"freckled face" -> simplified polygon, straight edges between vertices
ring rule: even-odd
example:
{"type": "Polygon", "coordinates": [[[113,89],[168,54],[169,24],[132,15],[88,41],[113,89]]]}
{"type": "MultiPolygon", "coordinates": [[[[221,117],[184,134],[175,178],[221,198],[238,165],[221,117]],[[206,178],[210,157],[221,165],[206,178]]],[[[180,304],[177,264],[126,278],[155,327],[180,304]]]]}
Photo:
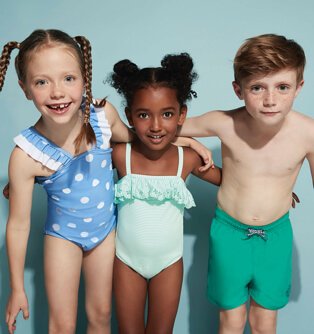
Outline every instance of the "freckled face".
{"type": "Polygon", "coordinates": [[[134,127],[137,134],[141,142],[151,150],[161,150],[167,147],[176,136],[178,126],[183,124],[186,114],[186,107],[180,107],[175,90],[167,87],[150,87],[140,89],[135,93],[132,106],[126,109],[127,115],[130,125],[134,127]]]}
{"type": "Polygon", "coordinates": [[[297,75],[295,70],[283,70],[261,77],[251,76],[243,80],[240,87],[235,81],[233,85],[236,94],[240,99],[245,101],[245,105],[248,112],[252,117],[258,121],[271,125],[280,123],[291,110],[293,105],[294,100],[303,86],[303,80],[299,84],[297,81],[297,75]]]}

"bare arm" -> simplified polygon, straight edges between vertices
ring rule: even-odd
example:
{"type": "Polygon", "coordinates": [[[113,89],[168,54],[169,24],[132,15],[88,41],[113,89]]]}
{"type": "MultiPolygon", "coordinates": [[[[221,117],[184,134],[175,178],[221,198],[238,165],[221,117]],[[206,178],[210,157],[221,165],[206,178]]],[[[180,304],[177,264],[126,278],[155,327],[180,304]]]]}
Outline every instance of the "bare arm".
{"type": "Polygon", "coordinates": [[[183,172],[182,174],[184,179],[191,173],[201,179],[211,183],[215,185],[219,185],[221,184],[222,176],[222,171],[220,167],[215,166],[215,168],[211,168],[204,171],[200,171],[200,166],[202,166],[202,160],[200,156],[194,151],[190,149],[186,148],[188,149],[184,149],[184,167],[183,172]]]}
{"type": "Polygon", "coordinates": [[[26,320],[29,316],[28,303],[24,288],[24,270],[26,251],[30,228],[30,216],[32,201],[32,194],[34,183],[34,177],[32,173],[34,170],[34,161],[18,148],[14,148],[10,158],[9,169],[10,195],[9,200],[9,214],[6,231],[6,238],[10,277],[11,292],[7,306],[6,315],[6,320],[10,334],[14,332],[15,326],[15,318],[21,309],[26,320]]]}
{"type": "Polygon", "coordinates": [[[178,133],[179,136],[194,137],[199,137],[218,136],[220,124],[224,116],[224,112],[218,111],[210,111],[199,116],[187,118],[178,133]]]}
{"type": "Polygon", "coordinates": [[[178,146],[182,146],[189,147],[195,151],[202,158],[204,163],[203,165],[199,167],[199,171],[204,171],[211,167],[212,168],[214,168],[214,163],[212,159],[212,154],[210,150],[208,148],[198,141],[192,138],[188,137],[176,137],[175,141],[172,143],[178,146]]]}
{"type": "Polygon", "coordinates": [[[117,111],[112,104],[111,104],[107,101],[104,109],[105,109],[106,116],[110,125],[112,134],[112,141],[115,142],[129,142],[133,140],[134,136],[133,132],[132,131],[121,119],[117,111]]]}
{"type": "Polygon", "coordinates": [[[306,157],[309,163],[312,179],[313,186],[314,188],[314,151],[309,153],[308,153],[306,157]]]}

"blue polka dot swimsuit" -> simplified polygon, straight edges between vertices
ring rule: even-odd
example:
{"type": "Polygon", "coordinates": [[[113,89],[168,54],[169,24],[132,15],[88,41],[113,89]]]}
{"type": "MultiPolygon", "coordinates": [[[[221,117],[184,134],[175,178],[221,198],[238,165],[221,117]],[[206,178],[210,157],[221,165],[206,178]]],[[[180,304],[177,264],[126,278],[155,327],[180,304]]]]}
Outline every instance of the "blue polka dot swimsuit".
{"type": "Polygon", "coordinates": [[[112,150],[109,145],[111,134],[110,126],[105,116],[104,109],[91,107],[91,113],[90,122],[96,136],[96,145],[91,149],[77,156],[73,156],[45,138],[32,127],[22,131],[20,135],[14,138],[15,143],[35,160],[40,162],[45,166],[55,171],[50,177],[36,177],[36,182],[42,185],[48,194],[48,209],[44,232],[46,234],[68,240],[78,245],[85,251],[90,250],[103,241],[106,237],[116,226],[116,212],[114,202],[114,187],[111,154],[112,150]]]}

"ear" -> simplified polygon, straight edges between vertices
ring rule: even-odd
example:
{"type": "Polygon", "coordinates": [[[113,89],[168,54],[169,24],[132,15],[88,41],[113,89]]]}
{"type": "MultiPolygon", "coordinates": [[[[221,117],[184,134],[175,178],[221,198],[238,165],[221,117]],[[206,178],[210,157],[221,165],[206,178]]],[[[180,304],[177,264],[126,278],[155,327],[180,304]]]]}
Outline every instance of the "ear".
{"type": "Polygon", "coordinates": [[[133,126],[133,121],[130,108],[128,107],[125,108],[125,113],[128,120],[130,126],[133,127],[134,125],[133,126]]]}
{"type": "Polygon", "coordinates": [[[180,112],[178,123],[179,126],[182,126],[186,118],[187,112],[187,106],[185,105],[181,107],[180,112]]]}
{"type": "Polygon", "coordinates": [[[28,100],[32,100],[32,99],[26,88],[26,87],[22,81],[20,80],[18,81],[19,85],[23,91],[25,95],[25,96],[28,100]]]}
{"type": "Polygon", "coordinates": [[[301,90],[304,84],[304,80],[301,80],[297,86],[296,92],[295,95],[295,99],[301,90]]]}
{"type": "Polygon", "coordinates": [[[241,88],[239,84],[235,81],[233,81],[232,84],[234,91],[237,96],[240,100],[243,100],[243,97],[241,88]]]}

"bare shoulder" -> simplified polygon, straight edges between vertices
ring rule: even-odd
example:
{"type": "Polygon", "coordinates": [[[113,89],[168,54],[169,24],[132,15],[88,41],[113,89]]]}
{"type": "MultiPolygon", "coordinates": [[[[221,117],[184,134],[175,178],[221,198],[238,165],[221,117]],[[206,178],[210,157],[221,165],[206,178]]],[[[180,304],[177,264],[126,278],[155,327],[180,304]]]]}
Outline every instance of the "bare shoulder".
{"type": "Polygon", "coordinates": [[[9,164],[9,176],[28,178],[33,178],[36,176],[49,176],[55,172],[44,166],[39,162],[35,160],[25,152],[17,146],[13,150],[10,157],[9,164]]]}
{"type": "Polygon", "coordinates": [[[182,176],[184,179],[196,168],[201,167],[203,163],[201,158],[197,153],[196,151],[188,147],[183,147],[184,157],[184,162],[183,167],[182,176]]]}
{"type": "Polygon", "coordinates": [[[291,111],[290,113],[291,125],[297,129],[299,133],[301,133],[306,136],[309,136],[310,138],[314,138],[314,119],[311,117],[302,113],[295,111],[291,111]]]}

